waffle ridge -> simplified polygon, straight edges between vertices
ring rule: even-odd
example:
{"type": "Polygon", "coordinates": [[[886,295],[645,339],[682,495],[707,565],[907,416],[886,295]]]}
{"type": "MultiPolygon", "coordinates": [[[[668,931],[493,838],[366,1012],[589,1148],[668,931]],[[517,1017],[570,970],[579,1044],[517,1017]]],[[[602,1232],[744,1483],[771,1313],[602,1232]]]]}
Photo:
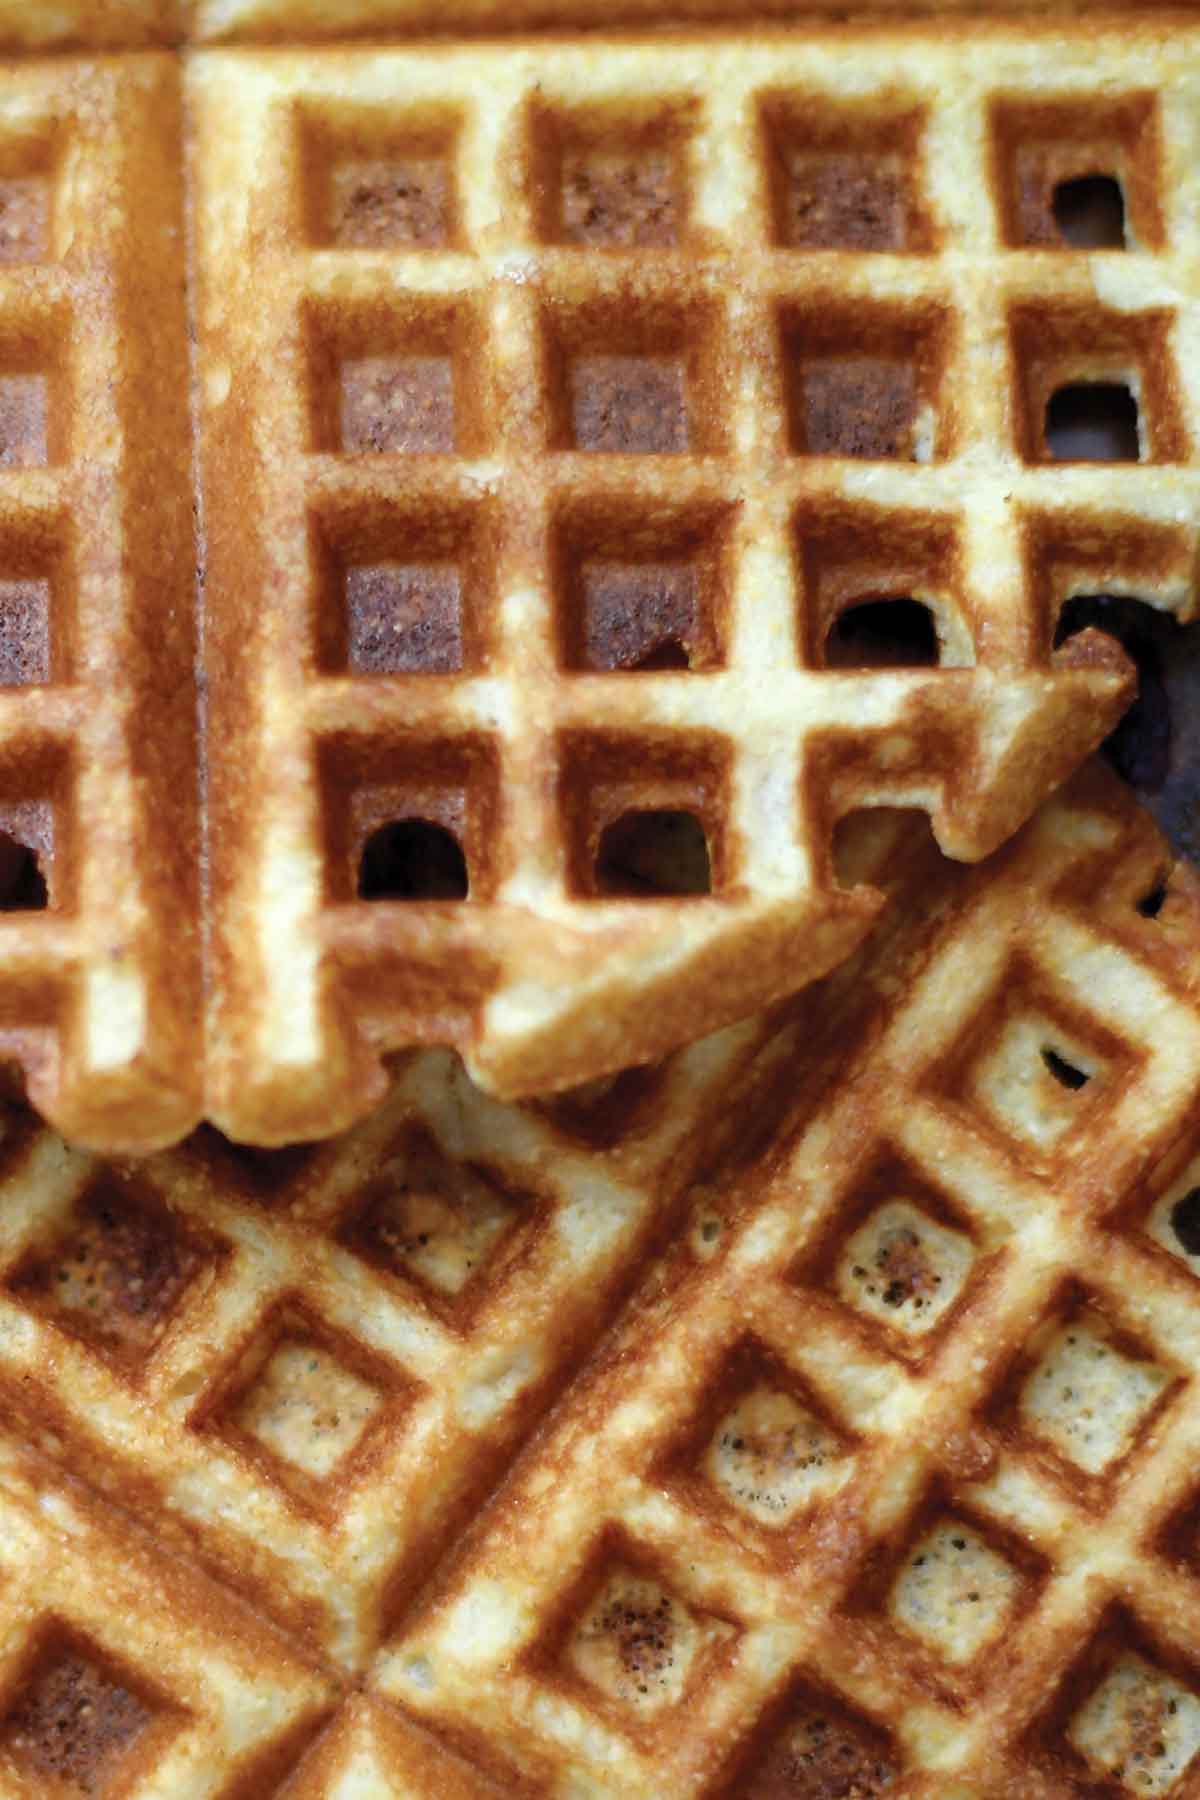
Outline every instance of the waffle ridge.
{"type": "Polygon", "coordinates": [[[947,36],[945,79],[917,28],[908,49],[856,32],[611,46],[521,44],[321,54],[212,52],[193,58],[206,510],[215,875],[208,1113],[232,1136],[270,1143],[347,1124],[383,1090],[382,1055],[427,1033],[457,1044],[476,1078],[502,1096],[573,1085],[762,1005],[846,955],[879,903],[833,882],[827,846],[838,815],[866,803],[918,804],[956,856],[991,849],[1087,748],[1076,734],[1122,705],[1100,639],[1053,640],[1068,597],[1119,585],[1187,618],[1193,605],[1194,268],[1186,241],[1188,81],[1177,30],[1130,45],[1120,30],[1090,33],[1086,71],[1059,30],[947,36]],[[1100,158],[1125,192],[1123,247],[1087,253],[1031,238],[1030,210],[1100,158]],[[1049,407],[1080,390],[1117,390],[1137,412],[1137,467],[1055,461],[1042,432],[1049,407]],[[665,831],[704,829],[710,890],[644,898],[659,866],[619,832],[646,813],[665,831]],[[856,668],[855,603],[905,599],[934,643],[897,656],[939,667],[856,668]],[[234,165],[266,171],[234,216],[221,200],[234,165]],[[1061,69],[1053,100],[1022,102],[1044,70],[1061,69]],[[226,131],[225,95],[237,90],[241,137],[226,131]],[[433,874],[405,861],[424,832],[433,874]]]}
{"type": "Polygon", "coordinates": [[[3,1056],[23,1064],[31,1098],[73,1138],[153,1147],[189,1130],[201,1100],[195,1033],[200,981],[194,863],[196,743],[192,694],[192,490],[186,395],[178,380],[187,356],[183,277],[178,245],[180,81],[174,60],[147,55],[104,64],[8,66],[3,73],[0,145],[0,595],[4,645],[0,675],[3,1056]]]}
{"type": "Polygon", "coordinates": [[[19,1104],[5,1116],[0,1182],[0,1792],[35,1793],[47,1741],[102,1794],[284,1797],[823,1793],[836,1778],[890,1797],[1191,1794],[1200,1750],[1193,1347],[1200,1168],[1200,888],[1109,774],[1089,769],[981,870],[950,865],[898,814],[859,820],[842,851],[894,904],[851,962],[774,1014],[716,1035],[628,1085],[517,1107],[488,1099],[443,1050],[407,1057],[386,1108],[336,1142],[275,1152],[235,1148],[207,1129],[183,1147],[131,1165],[71,1151],[19,1104]]]}

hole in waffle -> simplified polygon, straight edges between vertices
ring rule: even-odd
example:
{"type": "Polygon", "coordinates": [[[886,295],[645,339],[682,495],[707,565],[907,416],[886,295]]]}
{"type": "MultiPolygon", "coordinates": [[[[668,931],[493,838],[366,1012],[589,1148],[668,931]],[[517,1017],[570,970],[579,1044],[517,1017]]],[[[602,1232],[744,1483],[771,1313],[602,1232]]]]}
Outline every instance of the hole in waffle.
{"type": "Polygon", "coordinates": [[[1169,1217],[1171,1230],[1180,1246],[1188,1256],[1195,1257],[1200,1256],[1200,1186],[1193,1186],[1172,1205],[1169,1217]]]}
{"type": "Polygon", "coordinates": [[[1179,1176],[1140,1218],[1141,1229],[1168,1254],[1194,1274],[1200,1273],[1200,1212],[1200,1163],[1193,1159],[1179,1176]]]}
{"type": "Polygon", "coordinates": [[[698,607],[694,569],[688,564],[631,564],[595,562],[581,566],[580,575],[583,618],[583,666],[595,669],[623,670],[688,669],[691,665],[686,643],[696,629],[698,607]]]}
{"type": "Polygon", "coordinates": [[[309,306],[306,317],[310,358],[313,448],[318,451],[372,456],[472,454],[483,447],[486,434],[484,386],[480,372],[479,331],[473,314],[461,303],[399,297],[339,313],[318,303],[309,306]]]}
{"type": "Polygon", "coordinates": [[[560,744],[559,796],[566,830],[571,887],[579,896],[643,898],[695,896],[718,890],[723,877],[723,823],[729,747],[721,740],[703,733],[626,734],[582,732],[565,733],[560,744]]]}
{"type": "Polygon", "coordinates": [[[489,897],[493,881],[498,775],[496,744],[480,733],[427,740],[412,732],[391,741],[338,735],[320,744],[318,755],[327,850],[327,889],[331,901],[459,901],[489,897]]]}
{"type": "Polygon", "coordinates": [[[447,1157],[426,1133],[414,1131],[394,1152],[356,1205],[338,1237],[360,1256],[389,1273],[414,1279],[437,1298],[455,1300],[495,1265],[502,1243],[530,1212],[533,1203],[528,1195],[514,1195],[482,1166],[447,1157]]]}
{"type": "Polygon", "coordinates": [[[695,573],[689,565],[590,563],[580,569],[583,636],[582,666],[593,669],[647,671],[691,668],[686,642],[698,623],[695,573]]]}
{"type": "Polygon", "coordinates": [[[530,146],[535,217],[543,240],[608,250],[654,249],[674,246],[681,240],[686,222],[686,191],[682,166],[690,115],[686,103],[651,101],[639,106],[563,110],[537,104],[530,114],[530,146]]]}
{"type": "Polygon", "coordinates": [[[918,201],[918,175],[923,116],[919,109],[899,111],[892,107],[831,105],[826,96],[778,94],[763,98],[762,121],[774,242],[798,249],[844,249],[863,253],[929,249],[932,237],[928,219],[918,201]]]}
{"type": "Polygon", "coordinates": [[[793,536],[800,592],[798,628],[806,666],[820,668],[898,666],[968,667],[975,662],[974,634],[964,592],[957,530],[954,518],[930,512],[824,501],[803,501],[794,518],[793,536]]]}
{"type": "Polygon", "coordinates": [[[1138,669],[1138,696],[1103,745],[1105,756],[1121,777],[1139,790],[1153,793],[1161,790],[1169,777],[1172,761],[1172,707],[1166,684],[1166,668],[1173,658],[1181,630],[1172,617],[1147,603],[1128,596],[1100,595],[1076,595],[1062,604],[1054,638],[1055,648],[1077,632],[1094,627],[1108,632],[1118,640],[1138,669]]]}
{"type": "Polygon", "coordinates": [[[55,1790],[90,1796],[106,1796],[119,1780],[128,1755],[170,1708],[144,1683],[121,1670],[95,1645],[57,1624],[45,1631],[32,1663],[0,1723],[0,1743],[20,1769],[39,1783],[52,1782],[55,1790]]]}
{"type": "Polygon", "coordinates": [[[49,891],[36,850],[0,829],[0,912],[36,911],[45,909],[49,903],[49,891]]]}
{"type": "Polygon", "coordinates": [[[315,245],[362,249],[440,249],[459,241],[459,215],[453,169],[461,120],[453,111],[432,106],[401,114],[364,107],[337,107],[302,113],[300,124],[300,150],[304,188],[306,235],[315,245]]]}
{"type": "Polygon", "coordinates": [[[913,853],[920,854],[925,865],[941,866],[943,860],[933,835],[929,813],[919,808],[873,806],[853,808],[839,816],[830,835],[830,868],[833,879],[839,887],[848,889],[866,883],[894,892],[904,877],[898,871],[908,868],[913,853]]]}
{"type": "Polygon", "coordinates": [[[752,1734],[749,1745],[737,1754],[730,1779],[718,1785],[724,1800],[876,1800],[891,1793],[903,1772],[891,1732],[815,1681],[801,1677],[769,1711],[752,1734]]]}
{"type": "Polygon", "coordinates": [[[1054,461],[1139,461],[1138,405],[1130,389],[1121,383],[1076,383],[1054,390],[1047,402],[1044,433],[1047,450],[1054,461]]]}
{"type": "Polygon", "coordinates": [[[196,1236],[146,1188],[103,1175],[84,1190],[63,1222],[56,1223],[45,1241],[30,1248],[6,1280],[10,1292],[72,1336],[127,1365],[138,1366],[155,1350],[194,1281],[224,1255],[223,1247],[196,1236]]]}
{"type": "Polygon", "coordinates": [[[1034,102],[999,99],[992,106],[993,151],[996,189],[1002,236],[1009,245],[1043,248],[1125,248],[1130,241],[1157,247],[1162,241],[1157,103],[1153,94],[1095,95],[1054,97],[1034,102]]]}
{"type": "Polygon", "coordinates": [[[659,298],[632,294],[626,298],[600,298],[569,308],[548,304],[543,315],[550,445],[555,449],[607,455],[671,455],[709,453],[723,448],[726,408],[717,384],[714,313],[708,306],[670,307],[659,298]]]}
{"type": "Polygon", "coordinates": [[[965,1073],[965,1092],[991,1121],[1035,1150],[1047,1151],[1069,1133],[1081,1129],[1092,1107],[1111,1089],[1121,1065],[1121,1049],[1091,1021],[1077,1021],[1064,1010],[1063,1016],[1035,1002],[1023,1005],[1014,979],[1005,998],[1004,1013],[978,1055],[968,1055],[965,1073]]]}
{"type": "Polygon", "coordinates": [[[785,304],[779,315],[784,388],[790,451],[799,455],[930,462],[946,448],[939,440],[938,404],[944,348],[942,320],[936,312],[918,314],[883,308],[861,309],[852,322],[827,303],[819,308],[812,300],[785,304]]]}
{"type": "Polygon", "coordinates": [[[1042,1061],[1055,1080],[1064,1088],[1070,1091],[1077,1091],[1084,1087],[1091,1078],[1090,1074],[1077,1066],[1050,1046],[1043,1046],[1041,1053],[1042,1061]]]}
{"type": "Polygon", "coordinates": [[[1013,414],[1021,456],[1030,463],[1082,461],[1171,463],[1188,457],[1190,440],[1179,409],[1179,391],[1171,345],[1174,317],[1169,309],[1117,313],[1092,304],[1028,301],[1015,306],[1009,314],[1015,387],[1013,414]]]}
{"type": "Polygon", "coordinates": [[[555,539],[555,564],[561,655],[566,668],[605,672],[704,669],[721,666],[723,630],[728,606],[727,557],[727,510],[700,506],[673,517],[641,519],[618,501],[608,506],[600,500],[570,510],[558,520],[555,539]]]}
{"type": "Polygon", "coordinates": [[[707,840],[702,823],[694,814],[680,810],[646,810],[627,811],[605,828],[598,844],[595,867],[596,892],[608,896],[637,897],[698,895],[712,892],[712,877],[707,840]]]}
{"type": "Polygon", "coordinates": [[[466,859],[458,839],[447,829],[433,822],[416,818],[393,821],[374,830],[364,845],[359,866],[358,897],[365,900],[459,900],[467,898],[469,885],[466,859]]]}
{"type": "Polygon", "coordinates": [[[936,666],[940,660],[940,646],[933,614],[928,606],[909,597],[860,601],[840,612],[832,624],[825,640],[824,666],[833,669],[936,666]]]}
{"type": "Polygon", "coordinates": [[[1063,241],[1074,248],[1125,248],[1124,202],[1119,183],[1110,175],[1098,174],[1081,176],[1058,183],[1053,192],[1053,215],[1063,241]]]}

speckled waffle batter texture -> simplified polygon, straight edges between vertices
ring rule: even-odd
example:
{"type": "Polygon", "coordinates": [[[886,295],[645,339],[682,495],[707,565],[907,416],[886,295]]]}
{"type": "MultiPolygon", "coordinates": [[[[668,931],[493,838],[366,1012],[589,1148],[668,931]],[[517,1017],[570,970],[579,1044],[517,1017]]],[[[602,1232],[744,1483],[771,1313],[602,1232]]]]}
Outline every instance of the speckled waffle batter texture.
{"type": "Polygon", "coordinates": [[[245,1150],[205,1129],[177,1151],[129,1164],[72,1152],[19,1106],[4,1113],[0,1172],[0,1791],[7,1796],[403,1800],[525,1795],[747,1800],[835,1794],[906,1800],[1091,1800],[1193,1793],[1200,1765],[1196,1447],[1200,1301],[1200,886],[1113,777],[1097,765],[977,872],[946,863],[911,821],[881,812],[840,837],[841,870],[878,882],[894,905],[853,961],[775,1014],[707,1039],[662,1065],[535,1105],[488,1100],[444,1051],[404,1058],[385,1108],[342,1140],[278,1151],[245,1150]]]}

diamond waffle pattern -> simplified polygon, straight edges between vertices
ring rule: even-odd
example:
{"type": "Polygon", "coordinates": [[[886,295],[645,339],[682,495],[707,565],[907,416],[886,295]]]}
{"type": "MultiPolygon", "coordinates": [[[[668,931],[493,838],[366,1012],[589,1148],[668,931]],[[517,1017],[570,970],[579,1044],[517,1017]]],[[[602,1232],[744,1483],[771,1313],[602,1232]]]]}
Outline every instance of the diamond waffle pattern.
{"type": "MultiPolygon", "coordinates": [[[[381,1091],[380,1051],[427,1035],[435,967],[455,966],[455,991],[432,1017],[486,1086],[509,1095],[578,1081],[667,1047],[720,957],[723,1016],[741,1015],[838,959],[866,926],[868,895],[838,889],[827,856],[834,819],[865,799],[927,805],[944,846],[972,856],[996,842],[1035,796],[1007,786],[1023,745],[1069,744],[1108,676],[1049,660],[1055,619],[1091,547],[1174,607],[1191,605],[1193,449],[1176,416],[1199,376],[1191,270],[1162,221],[1169,169],[1135,113],[1113,112],[1116,145],[1155,196],[1129,220],[1129,246],[1091,258],[1016,249],[1007,240],[1008,93],[1029,84],[1046,44],[955,45],[953,83],[912,55],[771,39],[722,42],[716,91],[710,46],[535,47],[197,58],[189,72],[200,144],[198,197],[209,595],[269,594],[247,632],[248,609],[213,599],[207,612],[217,726],[212,790],[254,817],[218,870],[216,948],[223,976],[211,1030],[209,1112],[232,1135],[266,1141],[345,1124],[381,1091]],[[1100,379],[1084,351],[1093,340],[1139,398],[1139,466],[1047,466],[1040,408],[1061,385],[1100,379]],[[932,668],[854,669],[853,641],[829,639],[852,602],[917,593],[937,625],[932,668]],[[624,848],[621,879],[604,858],[628,811],[694,815],[709,848],[694,894],[646,901],[658,866],[624,848]],[[462,858],[419,889],[378,880],[379,831],[413,832],[415,820],[457,839],[462,858]],[[222,200],[233,167],[263,170],[235,220],[222,200]],[[251,753],[244,740],[248,693],[269,690],[251,753]],[[1130,546],[1147,532],[1168,555],[1155,574],[1130,546]],[[294,877],[269,908],[256,905],[281,861],[294,877]],[[256,506],[218,472],[244,468],[256,506]]],[[[1067,120],[1098,83],[1140,84],[1121,38],[1065,74],[1067,120]]],[[[1172,159],[1190,130],[1174,99],[1160,110],[1172,159]]]]}
{"type": "Polygon", "coordinates": [[[0,1181],[0,1793],[37,1792],[44,1737],[103,1794],[434,1795],[820,1793],[834,1770],[870,1792],[915,1796],[1190,1793],[1200,1727],[1195,1278],[1187,1249],[1200,1091],[1199,888],[1178,869],[1154,918],[1138,908],[1166,871],[1161,842],[1109,777],[1083,776],[985,870],[965,872],[887,815],[862,822],[854,864],[895,898],[888,930],[782,1014],[699,1043],[629,1091],[603,1085],[565,1110],[488,1100],[442,1051],[410,1056],[383,1111],[342,1140],[305,1150],[241,1152],[208,1131],[132,1170],[70,1151],[19,1108],[5,1116],[0,1181]],[[1111,1084],[1048,1144],[974,1104],[957,1048],[1028,1014],[1030,993],[1078,1056],[1103,1050],[1111,1084]],[[111,1333],[80,1323],[93,1282],[105,1293],[111,1333]]]}
{"type": "MultiPolygon", "coordinates": [[[[905,955],[890,945],[893,1009],[823,1103],[801,1102],[754,1173],[709,1169],[673,1249],[573,1393],[571,1406],[522,1462],[377,1662],[378,1685],[440,1729],[506,1740],[532,1780],[542,1760],[597,1793],[776,1792],[770,1771],[787,1764],[801,1794],[855,1757],[865,1793],[1074,1793],[1103,1776],[1115,1792],[1177,1792],[1196,1751],[1192,1575],[1173,1574],[1156,1540],[1194,1495],[1193,1291],[1186,1273],[1165,1278],[1144,1233],[1111,1229],[1130,1192],[1177,1193],[1183,1175],[1155,1167],[1200,1093],[1200,1019],[1184,946],[1198,916],[1187,881],[1158,922],[1135,911],[1159,855],[1138,824],[1092,810],[1081,787],[1019,839],[1000,871],[966,888],[905,982],[905,955]],[[1056,1138],[1052,1176],[1036,1135],[1004,1134],[959,1101],[946,1054],[969,1031],[995,1034],[1007,1011],[996,981],[1017,958],[1025,970],[1067,970],[1081,1031],[1123,1046],[1123,1076],[1056,1138]],[[626,1675],[599,1699],[564,1672],[544,1622],[633,1568],[648,1572],[623,1606],[586,1614],[594,1637],[608,1623],[607,1658],[626,1675]],[[843,1280],[845,1250],[863,1267],[876,1252],[891,1328],[843,1280]],[[928,1333],[913,1335],[900,1315],[940,1274],[956,1291],[928,1333]],[[729,1637],[703,1661],[695,1653],[694,1618],[720,1620],[729,1637]],[[1016,924],[1007,897],[1028,881],[1039,899],[1016,924]],[[637,1682],[664,1689],[651,1710],[637,1682]]],[[[1162,1214],[1155,1196],[1137,1217],[1162,1214]]]]}

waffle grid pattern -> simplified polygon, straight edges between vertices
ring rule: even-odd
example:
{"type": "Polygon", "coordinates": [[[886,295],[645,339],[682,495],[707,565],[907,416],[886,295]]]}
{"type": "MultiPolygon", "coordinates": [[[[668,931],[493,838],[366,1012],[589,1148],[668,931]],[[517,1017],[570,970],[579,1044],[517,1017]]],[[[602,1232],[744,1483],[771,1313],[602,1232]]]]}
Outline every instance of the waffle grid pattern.
{"type": "Polygon", "coordinates": [[[8,1274],[0,1305],[10,1342],[0,1400],[32,1443],[58,1442],[114,1496],[141,1488],[153,1527],[221,1570],[253,1600],[345,1667],[358,1665],[434,1551],[600,1331],[684,1174],[684,1138],[713,1088],[722,1089],[763,1032],[744,1028],[692,1051],[655,1090],[661,1118],[625,1150],[607,1151],[537,1110],[521,1117],[479,1098],[447,1055],[430,1054],[403,1074],[388,1105],[353,1142],[295,1152],[245,1153],[208,1131],[168,1158],[109,1169],[49,1138],[14,1137],[3,1255],[8,1274]]]}
{"type": "Polygon", "coordinates": [[[1191,1794],[1200,1739],[1194,1388],[1200,1030],[1194,970],[1200,896],[1113,782],[1083,778],[986,871],[963,872],[882,821],[856,842],[858,867],[897,896],[888,929],[781,1019],[718,1035],[655,1073],[564,1103],[511,1108],[482,1097],[443,1052],[409,1058],[387,1110],[343,1140],[314,1150],[237,1152],[210,1132],[148,1163],[103,1165],[69,1150],[22,1111],[6,1125],[0,1284],[0,1501],[7,1525],[0,1588],[0,1792],[23,1798],[57,1769],[68,1793],[217,1795],[768,1794],[851,1770],[865,1792],[907,1796],[1191,1794]]]}
{"type": "Polygon", "coordinates": [[[1194,1575],[1163,1542],[1173,1528],[1195,1553],[1194,1275],[1190,1253],[1151,1246],[1145,1220],[1167,1218],[1194,1184],[1195,1167],[1143,1180],[1164,1120],[1195,1117],[1200,1031],[1179,963],[1143,959],[1160,922],[1136,920],[1147,847],[1112,821],[1063,807],[949,925],[877,1040],[748,1187],[717,1167],[698,1193],[690,1229],[556,1425],[530,1453],[378,1669],[381,1686],[447,1732],[471,1729],[595,1793],[737,1793],[812,1792],[852,1755],[863,1794],[1191,1794],[1200,1732],[1194,1575]],[[1010,894],[1028,882],[1039,897],[1026,928],[1013,932],[1010,894]],[[996,1015],[1037,1025],[1013,1063],[996,1015]],[[1038,1056],[1055,1048],[1087,1082],[1065,1086],[1038,1056]],[[1104,868],[1101,919],[1083,900],[1104,868]]]}
{"type": "Polygon", "coordinates": [[[0,98],[0,606],[4,626],[0,699],[0,826],[4,839],[0,1042],[5,1056],[23,1062],[34,1101],[74,1137],[168,1142],[190,1127],[200,1100],[193,1034],[200,987],[193,860],[195,747],[191,695],[191,491],[185,395],[170,399],[186,349],[184,295],[179,256],[178,84],[165,61],[137,59],[80,67],[65,85],[58,69],[6,68],[0,98]],[[164,437],[160,446],[147,442],[142,421],[152,409],[164,437]],[[142,334],[135,353],[120,351],[136,318],[142,334]],[[145,323],[146,295],[156,296],[152,323],[145,323]]]}
{"type": "Polygon", "coordinates": [[[210,1111],[235,1136],[286,1138],[290,1104],[333,1128],[379,1088],[378,1050],[421,1031],[433,963],[453,963],[458,981],[439,1017],[488,1086],[509,1093],[568,1083],[614,1064],[614,1030],[642,1056],[662,1048],[694,994],[732,1014],[770,998],[780,963],[820,970],[866,923],[831,884],[825,847],[838,810],[886,798],[930,807],[944,845],[971,856],[998,839],[1035,797],[1010,772],[1059,744],[1107,676],[1047,664],[1058,606],[1093,581],[1118,582],[1187,616],[1193,600],[1195,451],[1184,425],[1197,394],[1196,262],[1187,244],[1194,131],[1186,58],[1157,38],[1141,63],[1122,37],[1091,39],[1086,72],[1054,38],[872,54],[869,39],[613,49],[511,47],[305,58],[214,53],[191,65],[200,148],[208,467],[243,466],[257,504],[209,503],[209,570],[270,593],[256,636],[209,619],[219,686],[229,695],[226,780],[243,808],[247,761],[259,768],[257,860],[243,837],[219,882],[210,1111]],[[694,812],[709,838],[714,895],[652,906],[606,895],[601,852],[606,830],[630,807],[694,812]],[[383,821],[415,810],[447,826],[464,849],[473,903],[456,909],[350,905],[360,856],[383,821]],[[828,629],[853,599],[914,590],[937,618],[942,668],[835,675],[820,668],[828,629]],[[1127,187],[1126,249],[1083,255],[1027,247],[1038,180],[1047,170],[1113,165],[1127,187]],[[1041,419],[1055,391],[1126,384],[1138,408],[1138,467],[1047,465],[1041,419]],[[606,591],[642,582],[634,646],[613,639],[606,591]],[[261,705],[252,757],[234,732],[249,695],[226,681],[235,651],[261,705]],[[233,218],[220,199],[233,165],[272,171],[233,218]],[[425,615],[390,644],[375,607],[388,581],[394,613],[425,615]],[[1044,62],[1061,58],[1054,103],[1023,107],[1044,62]],[[688,671],[617,673],[664,649],[687,656],[688,671]],[[279,297],[268,316],[238,286],[254,243],[254,280],[279,297]],[[1100,146],[1079,136],[1098,92],[1100,146]],[[240,137],[225,132],[228,92],[239,93],[240,137]],[[271,866],[296,873],[275,906],[271,866]],[[723,996],[706,978],[719,951],[723,996]]]}

